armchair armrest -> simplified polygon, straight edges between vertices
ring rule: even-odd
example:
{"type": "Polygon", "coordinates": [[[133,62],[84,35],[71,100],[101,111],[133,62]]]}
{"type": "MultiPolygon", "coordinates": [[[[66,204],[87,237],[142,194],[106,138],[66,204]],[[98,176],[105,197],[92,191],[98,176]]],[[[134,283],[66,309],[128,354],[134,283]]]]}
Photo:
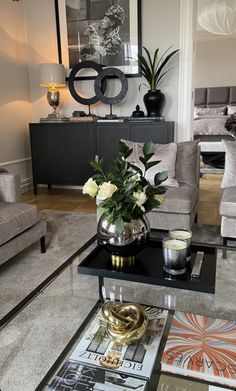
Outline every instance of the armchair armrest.
{"type": "Polygon", "coordinates": [[[4,173],[0,173],[0,201],[13,202],[19,202],[20,200],[21,195],[20,184],[20,176],[15,174],[4,173]]]}

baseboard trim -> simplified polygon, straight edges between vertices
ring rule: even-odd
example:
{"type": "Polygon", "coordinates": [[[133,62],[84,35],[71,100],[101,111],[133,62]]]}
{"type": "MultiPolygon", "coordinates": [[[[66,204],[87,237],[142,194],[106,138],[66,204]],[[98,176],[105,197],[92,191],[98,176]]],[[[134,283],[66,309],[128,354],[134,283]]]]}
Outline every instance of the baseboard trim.
{"type": "Polygon", "coordinates": [[[0,167],[5,166],[14,165],[12,164],[17,164],[28,161],[30,161],[33,159],[30,157],[26,157],[28,158],[16,159],[18,160],[7,161],[0,163],[0,167]]]}

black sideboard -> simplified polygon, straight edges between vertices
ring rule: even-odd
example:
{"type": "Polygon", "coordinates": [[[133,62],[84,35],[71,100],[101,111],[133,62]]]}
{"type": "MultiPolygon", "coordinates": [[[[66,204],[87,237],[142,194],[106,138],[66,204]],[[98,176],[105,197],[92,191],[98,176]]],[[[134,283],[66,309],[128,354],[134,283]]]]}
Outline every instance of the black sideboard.
{"type": "Polygon", "coordinates": [[[82,186],[94,173],[88,162],[94,159],[96,154],[104,158],[106,168],[118,155],[118,143],[120,139],[124,139],[141,142],[148,141],[164,144],[174,141],[174,122],[155,121],[143,123],[121,122],[99,122],[78,124],[76,123],[30,123],[30,135],[32,159],[33,179],[34,193],[37,194],[37,184],[47,184],[49,188],[53,185],[73,185],[82,186]]]}

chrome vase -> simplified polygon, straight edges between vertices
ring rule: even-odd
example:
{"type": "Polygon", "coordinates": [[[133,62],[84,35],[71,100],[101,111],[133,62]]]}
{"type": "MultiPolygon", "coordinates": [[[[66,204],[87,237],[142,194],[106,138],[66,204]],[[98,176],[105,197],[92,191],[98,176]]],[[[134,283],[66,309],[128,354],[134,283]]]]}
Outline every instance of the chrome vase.
{"type": "Polygon", "coordinates": [[[119,264],[119,265],[126,261],[133,262],[135,256],[143,247],[148,240],[150,231],[150,225],[148,219],[144,214],[140,219],[131,220],[131,222],[125,222],[123,231],[120,233],[117,232],[116,227],[113,223],[109,222],[104,214],[100,218],[98,222],[97,231],[98,243],[106,248],[106,249],[112,256],[112,260],[116,265],[119,264]]]}

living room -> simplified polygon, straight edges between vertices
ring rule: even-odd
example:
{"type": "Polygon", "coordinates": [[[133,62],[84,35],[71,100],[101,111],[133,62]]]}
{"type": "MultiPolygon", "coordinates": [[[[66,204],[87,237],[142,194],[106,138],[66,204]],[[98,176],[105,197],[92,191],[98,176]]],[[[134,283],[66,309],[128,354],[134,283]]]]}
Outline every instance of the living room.
{"type": "MultiPolygon", "coordinates": [[[[224,175],[203,175],[200,179],[198,219],[195,232],[194,242],[201,246],[208,244],[209,258],[217,262],[217,269],[212,271],[210,278],[216,274],[216,279],[210,287],[204,281],[205,291],[181,288],[168,282],[161,284],[143,284],[133,279],[121,281],[108,277],[103,287],[97,281],[96,274],[86,275],[77,272],[77,267],[96,246],[95,236],[97,227],[95,200],[82,193],[81,186],[48,186],[38,184],[38,192],[34,195],[29,123],[40,125],[40,118],[45,118],[52,110],[47,101],[47,90],[39,85],[39,63],[58,63],[58,38],[56,25],[55,0],[34,1],[30,0],[2,0],[0,4],[1,18],[1,81],[2,101],[0,106],[2,122],[0,126],[1,140],[0,169],[5,169],[11,174],[20,176],[21,200],[28,205],[36,205],[39,218],[46,228],[46,243],[41,242],[41,249],[46,251],[41,252],[37,241],[1,266],[0,290],[1,294],[1,327],[0,391],[53,389],[46,385],[55,374],[84,327],[84,323],[101,295],[121,300],[153,305],[170,310],[193,312],[234,321],[236,314],[234,301],[235,293],[235,279],[233,242],[228,242],[227,258],[222,257],[223,241],[220,235],[220,219],[219,209],[223,191],[219,186],[224,175]]],[[[153,53],[158,46],[162,54],[170,46],[180,50],[172,70],[162,87],[166,102],[162,113],[166,122],[174,124],[174,143],[193,140],[192,55],[195,32],[190,23],[194,20],[194,0],[149,0],[141,4],[141,43],[153,53]]],[[[118,117],[130,117],[138,105],[146,113],[143,97],[146,91],[140,84],[143,80],[139,77],[129,77],[127,96],[120,102],[113,105],[112,110],[118,117]]],[[[60,89],[60,101],[57,112],[64,117],[71,117],[74,111],[89,111],[89,107],[74,101],[67,85],[60,89]]],[[[91,106],[91,112],[102,118],[110,112],[109,104],[97,103],[91,106]]],[[[79,90],[86,96],[93,96],[93,82],[89,80],[79,80],[79,90]]],[[[119,85],[117,80],[109,80],[115,92],[119,85]]],[[[159,377],[155,377],[150,390],[156,390],[159,377]]],[[[67,0],[70,4],[79,2],[67,0]]]]}

